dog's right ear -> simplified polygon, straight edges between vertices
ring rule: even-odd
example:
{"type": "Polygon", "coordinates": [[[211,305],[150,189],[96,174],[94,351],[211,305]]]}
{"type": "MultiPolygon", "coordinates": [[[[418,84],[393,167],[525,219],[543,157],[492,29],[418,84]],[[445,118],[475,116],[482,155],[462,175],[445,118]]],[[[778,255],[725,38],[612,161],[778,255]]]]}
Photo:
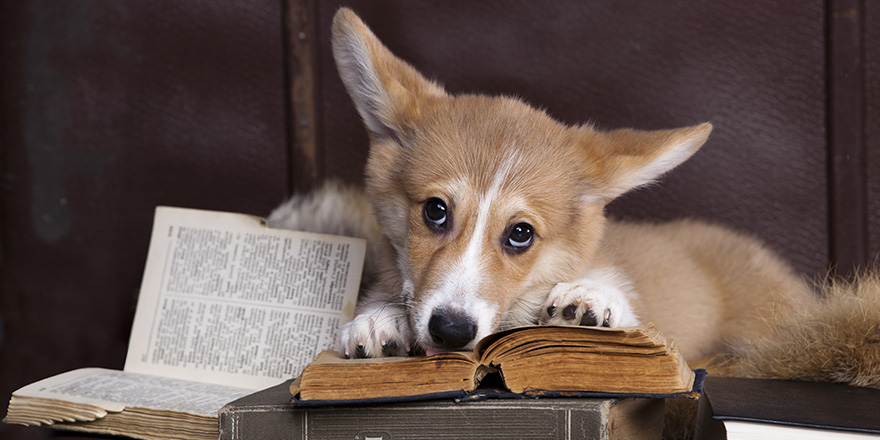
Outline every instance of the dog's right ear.
{"type": "Polygon", "coordinates": [[[586,174],[586,181],[590,189],[588,198],[596,198],[607,202],[634,188],[649,184],[693,155],[706,141],[712,130],[710,122],[694,126],[667,130],[646,131],[623,129],[606,132],[600,132],[586,127],[582,151],[585,163],[582,167],[586,174]]]}
{"type": "Polygon", "coordinates": [[[353,11],[347,8],[341,8],[334,17],[332,32],[332,45],[335,61],[343,82],[367,128],[375,137],[396,139],[405,129],[409,122],[418,119],[420,101],[433,97],[446,96],[445,91],[438,85],[426,79],[411,66],[393,55],[358,17],[353,11]]]}

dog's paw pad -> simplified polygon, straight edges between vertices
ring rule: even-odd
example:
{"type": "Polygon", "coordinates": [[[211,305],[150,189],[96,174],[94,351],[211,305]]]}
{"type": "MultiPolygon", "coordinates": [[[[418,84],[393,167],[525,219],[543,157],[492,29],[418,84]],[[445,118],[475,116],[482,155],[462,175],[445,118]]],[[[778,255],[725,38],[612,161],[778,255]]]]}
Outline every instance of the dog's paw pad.
{"type": "Polygon", "coordinates": [[[636,325],[638,321],[624,293],[615,287],[603,284],[587,279],[583,279],[570,283],[560,283],[552,289],[539,320],[540,324],[616,327],[636,325]]]}
{"type": "Polygon", "coordinates": [[[405,356],[409,354],[412,343],[409,327],[403,310],[389,306],[363,312],[342,327],[340,337],[340,350],[346,358],[359,358],[393,356],[405,356]]]}

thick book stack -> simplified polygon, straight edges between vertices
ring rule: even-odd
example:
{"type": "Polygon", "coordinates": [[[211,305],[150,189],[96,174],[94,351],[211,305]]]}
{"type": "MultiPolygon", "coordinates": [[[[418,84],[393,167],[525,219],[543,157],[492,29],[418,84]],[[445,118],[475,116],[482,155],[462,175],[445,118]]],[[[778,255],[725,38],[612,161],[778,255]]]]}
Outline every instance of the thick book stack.
{"type": "Polygon", "coordinates": [[[343,359],[333,352],[322,352],[298,379],[234,401],[220,410],[220,439],[227,440],[278,437],[297,439],[318,438],[392,439],[409,437],[472,439],[497,438],[534,438],[659,439],[663,428],[664,397],[697,398],[705,373],[690,370],[675,348],[651,324],[623,329],[542,326],[518,328],[488,336],[471,352],[444,353],[420,358],[343,359]]]}
{"type": "Polygon", "coordinates": [[[240,399],[225,406],[220,412],[220,440],[241,440],[261,438],[307,439],[312,438],[385,439],[412,438],[453,438],[462,440],[496,438],[529,438],[556,439],[591,438],[600,440],[613,439],[659,439],[662,432],[664,400],[660,399],[638,398],[556,398],[552,399],[488,400],[469,402],[456,402],[450,399],[432,401],[330,406],[303,408],[290,406],[289,382],[240,399]]]}

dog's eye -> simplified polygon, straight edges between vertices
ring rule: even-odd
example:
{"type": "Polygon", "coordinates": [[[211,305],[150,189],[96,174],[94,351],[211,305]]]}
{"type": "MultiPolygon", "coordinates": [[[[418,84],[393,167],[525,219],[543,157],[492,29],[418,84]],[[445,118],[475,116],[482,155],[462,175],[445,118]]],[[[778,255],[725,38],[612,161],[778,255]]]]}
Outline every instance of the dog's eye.
{"type": "Polygon", "coordinates": [[[430,198],[425,202],[423,212],[424,210],[424,217],[427,225],[432,228],[437,229],[445,229],[448,223],[449,217],[449,211],[445,202],[438,198],[430,198]]]}
{"type": "Polygon", "coordinates": [[[532,245],[534,238],[534,231],[532,226],[527,223],[516,223],[510,230],[505,244],[509,251],[515,252],[522,252],[532,245]]]}

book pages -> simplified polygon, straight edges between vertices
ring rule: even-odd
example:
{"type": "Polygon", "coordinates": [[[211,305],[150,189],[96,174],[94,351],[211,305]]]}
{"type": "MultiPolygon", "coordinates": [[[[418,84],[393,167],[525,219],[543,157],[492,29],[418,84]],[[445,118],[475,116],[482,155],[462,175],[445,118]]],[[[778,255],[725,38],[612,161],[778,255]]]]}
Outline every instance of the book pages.
{"type": "Polygon", "coordinates": [[[184,413],[207,417],[216,417],[219,409],[228,402],[249,394],[253,390],[206,383],[196,382],[97,368],[84,368],[63,373],[26,386],[13,393],[13,400],[20,400],[17,405],[10,405],[9,423],[21,422],[16,418],[27,419],[15,413],[24,411],[28,407],[45,408],[55,404],[57,416],[49,422],[73,422],[67,415],[76,413],[78,409],[86,413],[91,413],[92,417],[75,417],[82,421],[99,419],[110,413],[120,412],[127,408],[141,408],[184,413]]]}
{"type": "Polygon", "coordinates": [[[266,228],[264,220],[246,215],[164,207],[156,209],[152,236],[124,371],[260,389],[274,385],[297,375],[321,351],[335,345],[341,325],[353,318],[366,246],[365,240],[266,228]]]}

